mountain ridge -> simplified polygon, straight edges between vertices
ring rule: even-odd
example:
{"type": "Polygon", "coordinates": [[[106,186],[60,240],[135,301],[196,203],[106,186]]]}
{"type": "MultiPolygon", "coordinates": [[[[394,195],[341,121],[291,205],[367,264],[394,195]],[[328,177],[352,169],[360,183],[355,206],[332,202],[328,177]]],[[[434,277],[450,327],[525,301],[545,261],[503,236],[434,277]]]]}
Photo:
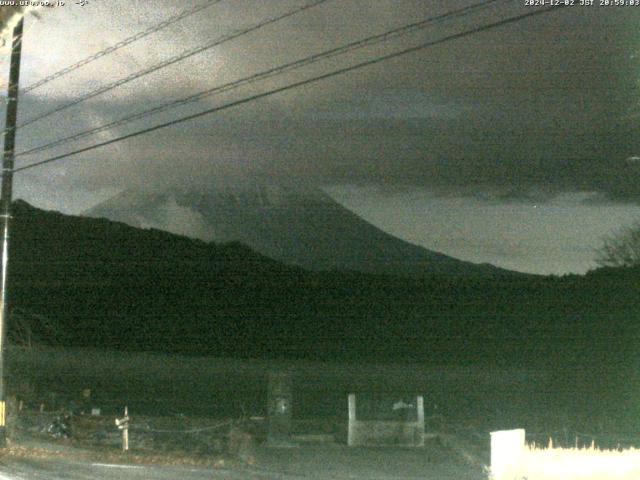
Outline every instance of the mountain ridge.
{"type": "Polygon", "coordinates": [[[366,273],[400,275],[415,277],[435,273],[458,275],[474,274],[482,276],[500,274],[518,275],[516,273],[487,264],[477,264],[456,259],[397,238],[376,227],[341,205],[320,189],[309,184],[279,183],[247,180],[239,186],[233,183],[212,189],[204,193],[193,193],[183,190],[170,190],[151,192],[126,190],[86,211],[81,215],[96,218],[107,218],[141,228],[156,228],[208,241],[222,242],[237,241],[264,255],[290,265],[294,265],[315,271],[328,270],[354,270],[366,273]]]}

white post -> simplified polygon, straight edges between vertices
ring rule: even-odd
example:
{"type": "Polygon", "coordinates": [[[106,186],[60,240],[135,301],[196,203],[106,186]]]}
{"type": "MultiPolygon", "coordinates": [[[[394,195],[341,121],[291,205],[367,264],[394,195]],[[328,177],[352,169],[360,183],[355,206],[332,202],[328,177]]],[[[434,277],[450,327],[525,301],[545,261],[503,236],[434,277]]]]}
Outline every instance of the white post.
{"type": "Polygon", "coordinates": [[[416,411],[417,433],[418,437],[416,440],[416,446],[424,446],[425,429],[424,408],[424,401],[423,396],[416,396],[416,411]]]}
{"type": "Polygon", "coordinates": [[[355,435],[356,409],[356,399],[355,394],[349,394],[348,397],[348,446],[353,446],[355,439],[355,435]]]}
{"type": "Polygon", "coordinates": [[[129,450],[129,440],[128,429],[129,423],[128,412],[128,408],[129,407],[125,406],[124,413],[125,419],[126,419],[123,430],[123,451],[126,452],[129,450]]]}
{"type": "Polygon", "coordinates": [[[424,428],[424,403],[423,396],[417,396],[416,403],[416,408],[417,422],[422,425],[423,425],[424,428]]]}
{"type": "Polygon", "coordinates": [[[513,430],[491,432],[491,472],[493,480],[510,480],[513,478],[520,478],[518,470],[521,466],[525,445],[525,429],[515,429],[513,430]]]}
{"type": "Polygon", "coordinates": [[[125,406],[124,411],[124,417],[120,419],[116,418],[115,423],[118,429],[122,430],[122,446],[123,452],[127,452],[129,449],[129,438],[128,431],[129,423],[128,408],[129,407],[125,406]]]}

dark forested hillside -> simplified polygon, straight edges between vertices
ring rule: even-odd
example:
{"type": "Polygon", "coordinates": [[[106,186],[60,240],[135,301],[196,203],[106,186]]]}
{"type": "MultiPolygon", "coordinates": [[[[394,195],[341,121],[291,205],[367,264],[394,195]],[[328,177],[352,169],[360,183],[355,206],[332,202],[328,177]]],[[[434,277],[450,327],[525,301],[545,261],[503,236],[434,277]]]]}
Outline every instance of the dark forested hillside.
{"type": "Polygon", "coordinates": [[[239,244],[207,243],[154,230],[144,230],[105,220],[69,216],[38,210],[21,201],[15,203],[10,270],[12,307],[46,317],[55,323],[60,341],[68,345],[245,357],[364,358],[407,361],[512,363],[592,361],[615,354],[633,353],[640,308],[638,270],[598,270],[585,276],[547,277],[523,275],[480,277],[441,274],[418,279],[347,272],[310,272],[284,265],[260,255],[239,244]]]}

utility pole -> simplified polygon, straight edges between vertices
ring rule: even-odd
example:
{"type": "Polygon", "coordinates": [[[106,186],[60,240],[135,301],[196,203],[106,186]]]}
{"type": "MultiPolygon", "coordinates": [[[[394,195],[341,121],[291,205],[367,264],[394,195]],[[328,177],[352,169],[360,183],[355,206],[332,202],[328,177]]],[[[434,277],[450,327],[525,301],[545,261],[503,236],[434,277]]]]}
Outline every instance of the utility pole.
{"type": "Polygon", "coordinates": [[[9,248],[9,234],[11,214],[13,172],[14,166],[14,154],[17,114],[19,86],[19,80],[23,26],[23,18],[14,26],[13,33],[8,90],[4,142],[4,153],[2,165],[2,184],[0,196],[0,223],[2,231],[0,284],[0,447],[6,447],[5,366],[6,337],[8,308],[7,301],[7,291],[9,248]]]}

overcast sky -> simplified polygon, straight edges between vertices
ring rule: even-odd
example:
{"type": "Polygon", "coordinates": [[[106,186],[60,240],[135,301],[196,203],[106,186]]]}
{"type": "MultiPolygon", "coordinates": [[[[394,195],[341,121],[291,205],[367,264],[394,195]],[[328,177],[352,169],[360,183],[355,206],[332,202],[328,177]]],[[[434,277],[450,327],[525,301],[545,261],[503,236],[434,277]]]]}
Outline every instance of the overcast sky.
{"type": "MultiPolygon", "coordinates": [[[[639,217],[640,177],[638,126],[640,119],[640,7],[592,7],[568,8],[455,40],[343,75],[20,173],[16,178],[16,194],[42,207],[77,213],[127,187],[165,188],[171,185],[205,190],[210,177],[258,172],[274,176],[304,176],[318,182],[337,199],[382,228],[412,242],[465,259],[541,273],[583,272],[592,265],[593,250],[604,234],[639,217]]],[[[371,35],[475,3],[468,0],[330,0],[320,5],[122,86],[18,131],[18,151],[117,119],[137,111],[371,35]]],[[[301,0],[224,0],[199,13],[20,97],[19,124],[94,89],[188,49],[306,3],[301,0]]],[[[83,7],[71,0],[63,7],[45,9],[26,19],[21,84],[25,86],[199,2],[91,0],[83,7]]],[[[19,166],[184,115],[503,18],[532,11],[520,0],[498,2],[474,14],[443,22],[419,32],[189,105],[58,148],[16,159],[19,166]]],[[[7,70],[8,56],[5,50],[2,66],[7,70]]]]}

